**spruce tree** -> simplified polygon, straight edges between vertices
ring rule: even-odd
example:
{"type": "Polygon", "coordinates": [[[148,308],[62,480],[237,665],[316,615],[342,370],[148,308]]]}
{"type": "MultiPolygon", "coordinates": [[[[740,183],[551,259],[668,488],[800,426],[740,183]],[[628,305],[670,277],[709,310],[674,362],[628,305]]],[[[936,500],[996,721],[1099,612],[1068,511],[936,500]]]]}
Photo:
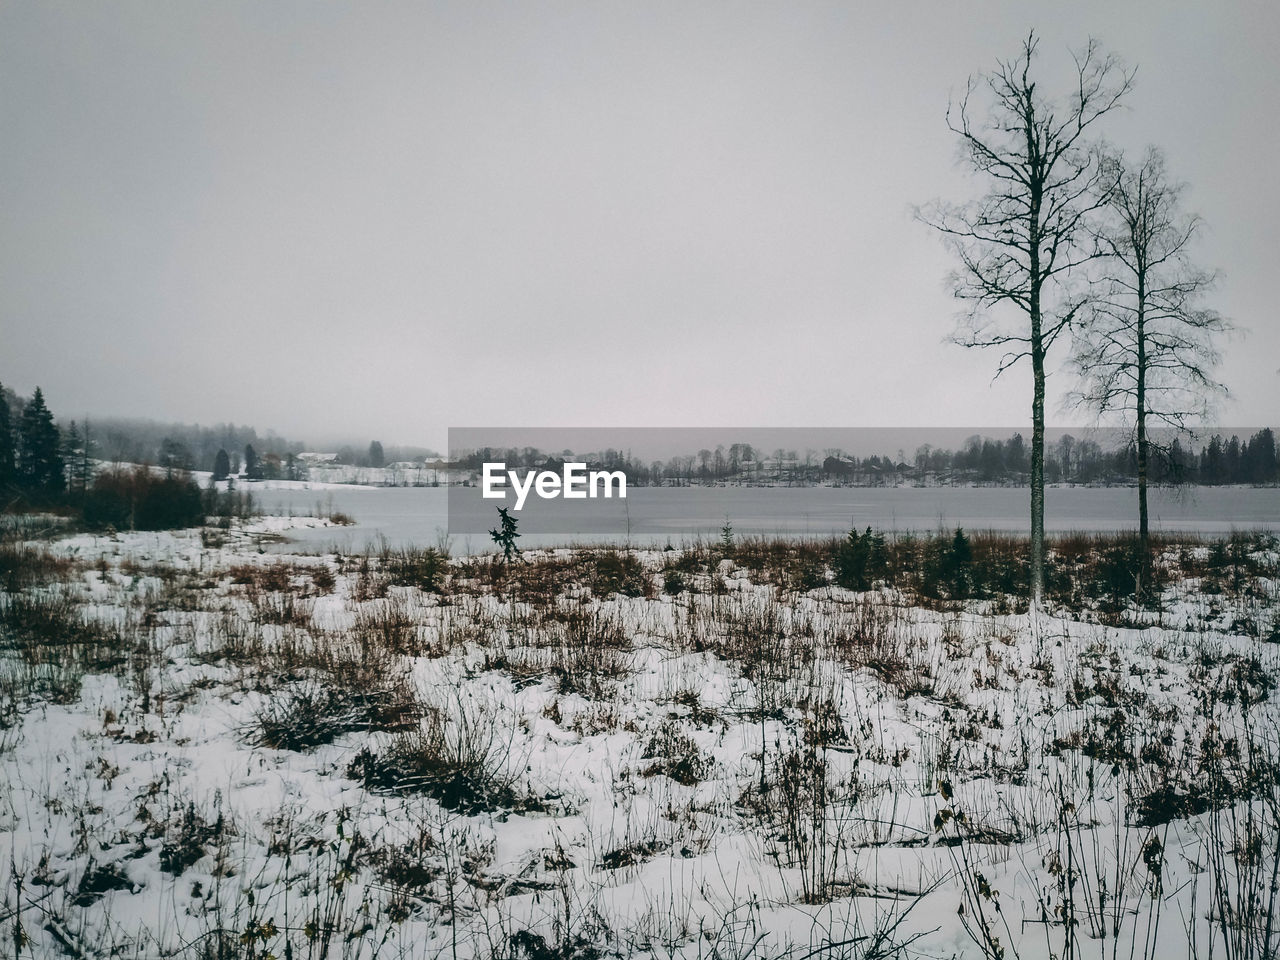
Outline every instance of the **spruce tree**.
{"type": "Polygon", "coordinates": [[[517,531],[518,519],[509,516],[507,508],[497,508],[500,520],[500,528],[495,528],[490,530],[491,537],[496,544],[502,548],[504,560],[509,563],[513,558],[518,558],[520,551],[515,541],[521,536],[517,531]]]}
{"type": "Polygon", "coordinates": [[[259,480],[263,479],[263,468],[260,459],[251,444],[247,444],[244,451],[244,475],[247,480],[259,480]]]}
{"type": "Polygon", "coordinates": [[[48,495],[61,493],[65,488],[65,478],[60,447],[60,435],[51,413],[45,403],[41,389],[37,387],[30,402],[26,405],[19,425],[17,470],[19,486],[30,492],[48,495]]]}
{"type": "Polygon", "coordinates": [[[1272,484],[1280,480],[1280,461],[1277,456],[1277,449],[1273,431],[1269,428],[1265,428],[1252,436],[1249,441],[1246,454],[1247,465],[1247,478],[1250,482],[1262,484],[1272,484]]]}
{"type": "Polygon", "coordinates": [[[68,473],[70,486],[79,492],[83,498],[94,479],[94,470],[91,457],[93,443],[90,423],[87,416],[84,421],[76,457],[68,463],[68,473]]]}
{"type": "Polygon", "coordinates": [[[212,481],[219,481],[225,480],[229,477],[231,469],[229,456],[226,450],[220,448],[215,456],[212,473],[212,481]]]}
{"type": "Polygon", "coordinates": [[[160,449],[160,464],[166,471],[166,475],[172,475],[176,472],[186,472],[193,468],[191,453],[186,444],[179,440],[175,440],[166,436],[162,441],[160,449]]]}
{"type": "Polygon", "coordinates": [[[12,428],[9,404],[4,395],[4,388],[0,384],[0,495],[15,484],[15,442],[12,428]]]}
{"type": "Polygon", "coordinates": [[[81,461],[82,455],[82,438],[76,423],[73,419],[62,436],[61,449],[63,460],[66,466],[67,488],[71,493],[83,493],[83,487],[77,474],[77,468],[81,461]]]}

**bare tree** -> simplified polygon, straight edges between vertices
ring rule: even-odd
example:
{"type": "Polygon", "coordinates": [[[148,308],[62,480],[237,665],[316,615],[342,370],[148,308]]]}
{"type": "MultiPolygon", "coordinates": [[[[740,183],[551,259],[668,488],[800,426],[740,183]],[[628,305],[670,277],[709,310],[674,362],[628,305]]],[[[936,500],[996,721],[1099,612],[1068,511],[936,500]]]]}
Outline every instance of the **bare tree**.
{"type": "Polygon", "coordinates": [[[1131,86],[1133,74],[1091,40],[1084,51],[1075,55],[1075,83],[1061,102],[1047,97],[1031,74],[1039,41],[1031,32],[1014,59],[1000,62],[992,72],[969,81],[962,100],[948,109],[947,125],[960,138],[962,164],[980,175],[989,186],[984,196],[965,204],[934,203],[917,217],[941,232],[962,265],[951,277],[955,296],[972,302],[952,338],[965,347],[997,347],[1003,350],[996,377],[1024,358],[1030,360],[1033,380],[1031,459],[1031,579],[1033,603],[1042,601],[1044,574],[1044,420],[1046,356],[1058,337],[1073,324],[1087,299],[1072,280],[1097,253],[1088,222],[1099,206],[1105,167],[1089,138],[1096,122],[1116,108],[1131,86]],[[975,119],[975,94],[988,101],[984,119],[975,119]]]}
{"type": "Polygon", "coordinates": [[[1150,458],[1154,442],[1148,430],[1151,425],[1183,429],[1207,416],[1213,401],[1227,391],[1212,375],[1219,359],[1213,340],[1231,327],[1217,312],[1200,307],[1200,300],[1215,282],[1215,273],[1197,268],[1190,262],[1188,248],[1202,221],[1179,210],[1183,185],[1169,181],[1162,152],[1149,147],[1137,168],[1129,168],[1119,153],[1109,159],[1114,175],[1106,190],[1108,216],[1097,235],[1106,252],[1106,270],[1090,310],[1089,323],[1081,327],[1074,343],[1073,363],[1081,377],[1081,387],[1068,400],[1095,410],[1098,414],[1121,413],[1132,426],[1136,445],[1140,535],[1144,564],[1148,555],[1149,533],[1147,490],[1150,458]]]}

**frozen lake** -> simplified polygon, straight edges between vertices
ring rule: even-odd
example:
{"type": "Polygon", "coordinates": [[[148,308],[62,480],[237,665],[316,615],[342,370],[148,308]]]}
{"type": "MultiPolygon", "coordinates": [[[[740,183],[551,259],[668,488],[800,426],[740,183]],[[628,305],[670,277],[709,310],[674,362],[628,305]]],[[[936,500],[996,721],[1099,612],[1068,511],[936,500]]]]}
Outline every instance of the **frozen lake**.
{"type": "MultiPolygon", "coordinates": [[[[636,488],[629,490],[626,500],[528,502],[521,515],[521,547],[544,546],[576,541],[610,541],[649,545],[718,536],[727,516],[737,534],[814,536],[844,533],[854,526],[900,531],[963,527],[967,530],[1019,531],[1028,529],[1029,495],[1027,489],[999,487],[859,488],[808,487],[636,488]]],[[[450,524],[446,488],[347,488],[331,490],[260,490],[249,488],[266,513],[314,514],[319,509],[340,511],[357,519],[355,526],[297,531],[294,542],[307,550],[360,550],[384,537],[391,545],[434,545],[450,524]]],[[[1237,529],[1280,529],[1280,488],[1228,488],[1153,489],[1149,495],[1152,528],[1218,535],[1237,529]]],[[[1050,487],[1046,492],[1046,526],[1051,532],[1136,530],[1136,489],[1127,488],[1050,487]]],[[[494,502],[481,500],[478,487],[455,490],[453,527],[479,531],[450,538],[456,553],[488,551],[492,546],[483,530],[497,523],[494,502]]]]}

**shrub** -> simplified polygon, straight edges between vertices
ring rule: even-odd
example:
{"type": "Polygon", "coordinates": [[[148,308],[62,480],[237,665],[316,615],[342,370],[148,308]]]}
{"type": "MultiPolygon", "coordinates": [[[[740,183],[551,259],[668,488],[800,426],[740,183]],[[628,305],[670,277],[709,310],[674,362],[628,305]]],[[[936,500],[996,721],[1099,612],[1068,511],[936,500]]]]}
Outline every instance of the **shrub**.
{"type": "Polygon", "coordinates": [[[0,594],[0,650],[15,650],[25,668],[24,686],[29,693],[38,693],[59,702],[71,702],[78,694],[84,674],[117,670],[130,661],[130,647],[119,627],[85,616],[78,604],[66,594],[41,593],[0,594]]]}
{"type": "Polygon", "coordinates": [[[219,839],[227,828],[221,811],[213,823],[209,823],[195,808],[194,802],[189,802],[167,834],[160,848],[159,864],[162,871],[179,876],[201,859],[206,854],[206,847],[219,839]]]}
{"type": "Polygon", "coordinates": [[[874,533],[868,526],[863,534],[859,534],[853,529],[837,549],[834,563],[836,584],[847,589],[861,591],[868,590],[874,580],[884,577],[887,570],[888,556],[884,534],[874,533]]]}
{"type": "Polygon", "coordinates": [[[97,902],[110,892],[124,890],[131,890],[133,885],[118,864],[95,864],[91,862],[82,877],[70,902],[79,907],[87,907],[97,902]]]}
{"type": "Polygon", "coordinates": [[[334,573],[326,563],[313,568],[311,573],[312,583],[317,593],[321,595],[327,595],[333,592],[337,583],[334,573]]]}
{"type": "Polygon", "coordinates": [[[212,482],[204,493],[204,511],[207,516],[218,518],[220,527],[229,528],[233,518],[247,519],[259,513],[251,493],[233,489],[219,490],[212,482]]]}
{"type": "Polygon", "coordinates": [[[155,475],[149,467],[139,466],[130,471],[119,470],[98,474],[86,495],[83,520],[91,527],[113,527],[117,529],[156,530],[200,526],[205,520],[204,504],[200,489],[186,474],[177,472],[162,476],[155,475]]]}
{"type": "Polygon", "coordinates": [[[546,809],[543,800],[520,788],[510,757],[510,735],[499,728],[493,704],[468,709],[459,699],[448,718],[440,708],[429,708],[419,729],[396,738],[382,753],[364,747],[348,765],[347,775],[362,782],[370,790],[399,794],[424,793],[436,799],[443,807],[468,814],[500,810],[537,811],[546,809]]]}
{"type": "Polygon", "coordinates": [[[0,589],[10,593],[16,593],[24,587],[52,582],[69,580],[76,565],[72,560],[55,555],[45,547],[22,542],[0,543],[0,589]]]}
{"type": "Polygon", "coordinates": [[[693,786],[705,780],[712,769],[713,761],[702,753],[697,743],[683,731],[677,723],[668,720],[652,734],[643,752],[642,759],[652,761],[642,770],[645,777],[664,775],[685,786],[693,786]]]}
{"type": "Polygon", "coordinates": [[[382,561],[393,585],[414,587],[431,592],[441,593],[444,578],[448,568],[448,557],[437,549],[408,547],[398,551],[384,550],[382,561]]]}
{"type": "Polygon", "coordinates": [[[642,562],[632,554],[612,551],[606,551],[597,556],[591,586],[595,595],[606,596],[616,593],[634,597],[652,596],[654,591],[652,580],[647,573],[642,562]]]}
{"type": "Polygon", "coordinates": [[[300,751],[329,743],[342,734],[358,730],[407,731],[415,725],[420,715],[420,708],[407,680],[403,679],[378,689],[367,690],[305,684],[284,697],[274,697],[257,715],[258,743],[273,748],[300,751]]]}

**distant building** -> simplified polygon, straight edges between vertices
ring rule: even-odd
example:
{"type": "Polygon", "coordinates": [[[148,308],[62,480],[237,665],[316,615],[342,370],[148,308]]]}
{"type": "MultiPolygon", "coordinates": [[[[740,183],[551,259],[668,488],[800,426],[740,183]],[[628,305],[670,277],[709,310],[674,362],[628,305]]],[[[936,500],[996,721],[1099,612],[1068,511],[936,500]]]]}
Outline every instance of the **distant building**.
{"type": "Polygon", "coordinates": [[[854,475],[858,470],[858,465],[848,457],[827,456],[823,463],[822,470],[825,477],[833,479],[846,479],[854,475]]]}

